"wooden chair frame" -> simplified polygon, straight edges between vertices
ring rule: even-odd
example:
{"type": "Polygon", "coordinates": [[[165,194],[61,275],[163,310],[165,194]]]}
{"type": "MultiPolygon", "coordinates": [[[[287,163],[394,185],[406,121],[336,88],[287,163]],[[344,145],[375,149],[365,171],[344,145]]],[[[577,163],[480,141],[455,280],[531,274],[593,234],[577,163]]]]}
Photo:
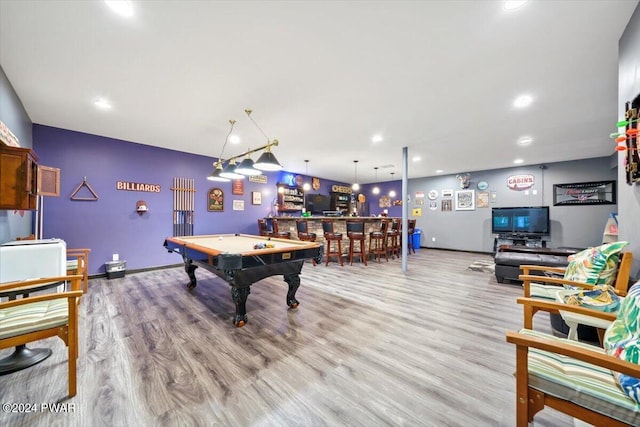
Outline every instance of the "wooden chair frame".
{"type": "Polygon", "coordinates": [[[0,291],[18,290],[27,293],[32,288],[45,283],[70,281],[71,285],[71,291],[33,296],[29,296],[0,303],[0,310],[13,307],[32,304],[38,302],[59,299],[68,299],[68,316],[66,324],[47,329],[30,331],[18,335],[0,339],[0,349],[8,348],[55,336],[60,337],[68,348],[68,394],[70,398],[77,394],[77,383],[76,379],[77,369],[76,363],[78,356],[78,303],[83,293],[81,289],[82,274],[65,276],[44,278],[6,283],[0,284],[0,291]]]}
{"type": "Polygon", "coordinates": [[[92,249],[84,248],[75,248],[71,249],[67,249],[67,259],[72,258],[76,258],[77,262],[77,268],[67,268],[67,275],[82,275],[83,292],[86,293],[88,292],[88,279],[89,257],[89,253],[92,249]]]}
{"type": "MultiPolygon", "coordinates": [[[[579,287],[586,289],[591,289],[596,285],[591,285],[581,282],[567,280],[560,278],[529,274],[533,271],[548,272],[552,272],[562,274],[566,270],[562,267],[539,266],[533,265],[521,265],[520,267],[524,273],[518,277],[523,283],[524,297],[528,298],[531,297],[531,283],[541,283],[557,285],[559,290],[565,285],[579,287]]],[[[629,278],[633,260],[633,254],[630,252],[623,252],[620,258],[614,284],[614,291],[621,296],[625,296],[627,292],[629,284],[629,278]]],[[[525,312],[524,321],[524,327],[528,329],[532,329],[532,318],[538,308],[534,306],[531,307],[532,312],[530,317],[525,312]]],[[[559,314],[559,310],[553,310],[553,308],[548,307],[544,310],[554,314],[559,314]]]]}
{"type": "MultiPolygon", "coordinates": [[[[569,343],[560,342],[509,331],[506,335],[506,341],[516,345],[516,427],[526,427],[532,422],[535,415],[547,406],[596,426],[627,426],[627,424],[598,413],[588,408],[546,393],[542,390],[529,386],[528,353],[529,347],[563,355],[614,371],[640,378],[640,366],[597,351],[574,346],[569,343]]],[[[524,306],[525,317],[525,328],[532,329],[526,325],[532,323],[532,317],[536,311],[568,311],[613,321],[617,315],[577,306],[567,305],[535,299],[521,297],[516,301],[524,306]]]]}

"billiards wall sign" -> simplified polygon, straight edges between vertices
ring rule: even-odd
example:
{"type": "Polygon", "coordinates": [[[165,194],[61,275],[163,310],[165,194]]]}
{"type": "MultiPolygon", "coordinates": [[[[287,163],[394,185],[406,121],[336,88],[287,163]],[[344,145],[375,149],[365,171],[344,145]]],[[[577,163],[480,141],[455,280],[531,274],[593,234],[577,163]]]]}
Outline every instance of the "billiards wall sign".
{"type": "Polygon", "coordinates": [[[160,193],[161,191],[161,186],[158,184],[151,184],[134,182],[124,181],[116,181],[116,190],[133,191],[147,192],[160,193]]]}
{"type": "Polygon", "coordinates": [[[208,193],[207,206],[207,210],[211,212],[222,212],[224,209],[224,191],[220,188],[211,188],[208,193]]]}

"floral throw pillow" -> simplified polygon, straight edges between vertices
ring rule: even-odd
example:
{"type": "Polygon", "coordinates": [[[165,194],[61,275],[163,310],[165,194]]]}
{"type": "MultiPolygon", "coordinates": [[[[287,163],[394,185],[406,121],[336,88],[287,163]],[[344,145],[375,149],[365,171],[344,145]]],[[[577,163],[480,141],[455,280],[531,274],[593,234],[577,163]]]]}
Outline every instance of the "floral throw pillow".
{"type": "Polygon", "coordinates": [[[564,279],[595,285],[613,285],[617,269],[620,251],[630,243],[624,241],[620,241],[601,245],[593,248],[589,248],[568,257],[569,263],[565,271],[564,279]]]}
{"type": "MultiPolygon", "coordinates": [[[[620,359],[636,364],[640,364],[640,280],[632,287],[622,303],[616,320],[608,327],[604,337],[603,345],[607,353],[620,359]]],[[[640,379],[619,373],[615,373],[618,383],[624,393],[640,404],[640,379]]]]}

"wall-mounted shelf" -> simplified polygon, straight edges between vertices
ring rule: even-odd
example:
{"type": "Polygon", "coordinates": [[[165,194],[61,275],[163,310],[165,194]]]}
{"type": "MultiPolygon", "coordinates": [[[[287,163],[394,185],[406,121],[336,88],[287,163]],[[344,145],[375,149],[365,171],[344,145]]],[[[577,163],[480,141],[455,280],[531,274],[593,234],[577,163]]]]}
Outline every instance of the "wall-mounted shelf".
{"type": "Polygon", "coordinates": [[[278,212],[301,212],[304,207],[304,192],[302,188],[283,184],[277,184],[278,197],[277,195],[278,212]]]}

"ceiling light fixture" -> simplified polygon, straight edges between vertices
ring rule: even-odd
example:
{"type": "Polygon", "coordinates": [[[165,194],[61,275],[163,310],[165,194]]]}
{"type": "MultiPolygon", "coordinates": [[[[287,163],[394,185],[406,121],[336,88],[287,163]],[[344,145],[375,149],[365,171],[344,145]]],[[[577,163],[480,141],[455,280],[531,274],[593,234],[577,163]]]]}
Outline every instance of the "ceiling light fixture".
{"type": "Polygon", "coordinates": [[[527,3],[527,0],[505,0],[503,4],[503,9],[508,11],[517,9],[521,7],[526,3],[527,3]]]}
{"type": "Polygon", "coordinates": [[[437,174],[440,174],[444,172],[442,169],[439,169],[435,171],[437,174]]]}
{"type": "Polygon", "coordinates": [[[254,164],[254,168],[265,171],[278,171],[282,169],[282,167],[276,158],[271,151],[271,146],[278,146],[278,142],[275,138],[272,142],[263,130],[262,130],[251,116],[252,110],[250,109],[245,109],[245,112],[249,118],[260,132],[264,135],[267,140],[267,144],[263,148],[265,148],[265,151],[258,159],[254,164]]]}
{"type": "Polygon", "coordinates": [[[372,142],[374,143],[378,143],[383,141],[383,139],[382,135],[378,134],[377,134],[372,137],[372,142]]]}
{"type": "Polygon", "coordinates": [[[532,103],[533,99],[530,95],[521,95],[515,99],[513,103],[514,107],[519,108],[523,108],[527,107],[532,103]]]}
{"type": "Polygon", "coordinates": [[[134,14],[133,3],[129,0],[105,0],[106,5],[119,15],[126,18],[131,18],[134,14]]]}
{"type": "MultiPolygon", "coordinates": [[[[372,189],[372,193],[377,195],[378,194],[380,193],[380,189],[376,184],[372,189]]],[[[375,175],[375,182],[377,185],[378,176],[377,178],[377,173],[378,167],[374,167],[375,175]]]]}
{"type": "Polygon", "coordinates": [[[112,108],[112,105],[106,99],[102,98],[98,98],[94,100],[94,106],[95,106],[100,109],[104,110],[108,110],[112,108]]]}
{"type": "Polygon", "coordinates": [[[524,160],[522,159],[515,159],[514,162],[514,164],[520,164],[524,163],[524,160]]]}
{"type": "Polygon", "coordinates": [[[530,145],[533,141],[533,138],[532,138],[528,136],[524,136],[520,138],[519,138],[517,142],[519,146],[526,146],[530,145]]]}
{"type": "Polygon", "coordinates": [[[219,175],[223,177],[231,180],[236,179],[244,179],[245,176],[237,171],[237,165],[235,159],[231,159],[228,164],[219,175]]]}
{"type": "MultiPolygon", "coordinates": [[[[310,190],[311,187],[308,181],[303,184],[303,189],[305,192],[310,190]]],[[[308,166],[309,160],[304,160],[305,164],[305,168],[307,179],[309,178],[308,173],[308,166]]]]}
{"type": "Polygon", "coordinates": [[[417,162],[421,161],[421,157],[417,155],[415,156],[413,156],[412,160],[413,162],[417,162]]]}
{"type": "Polygon", "coordinates": [[[224,182],[224,179],[241,179],[245,176],[261,175],[261,171],[277,171],[283,168],[271,151],[271,147],[278,146],[279,142],[275,139],[270,141],[268,137],[251,117],[252,110],[245,108],[245,113],[258,129],[267,139],[267,144],[258,148],[248,150],[245,152],[227,159],[223,158],[224,151],[227,144],[232,138],[233,129],[236,122],[235,120],[228,120],[231,125],[230,130],[225,139],[219,158],[214,164],[214,170],[207,178],[208,180],[224,182]],[[261,151],[265,150],[255,163],[251,160],[250,154],[261,151]],[[246,156],[239,165],[236,165],[236,159],[240,158],[246,156]],[[226,168],[221,167],[225,162],[229,162],[226,168]]]}
{"type": "Polygon", "coordinates": [[[514,10],[519,9],[523,6],[524,6],[527,1],[528,0],[507,0],[502,4],[502,8],[505,10],[514,10]]]}
{"type": "MultiPolygon", "coordinates": [[[[211,174],[206,179],[210,181],[221,182],[229,182],[230,179],[220,175],[223,171],[222,160],[219,158],[217,162],[214,162],[214,169],[211,174]]],[[[234,126],[236,122],[235,120],[229,120],[230,125],[230,130],[226,136],[225,141],[223,145],[221,157],[223,153],[227,143],[228,142],[233,131],[234,126]]]]}
{"type": "Polygon", "coordinates": [[[254,176],[261,175],[261,171],[256,169],[253,161],[248,154],[247,157],[241,161],[241,163],[236,167],[235,172],[247,176],[254,176]]]}
{"type": "Polygon", "coordinates": [[[354,191],[358,191],[360,188],[359,183],[358,185],[357,168],[358,160],[354,160],[355,176],[355,178],[352,188],[354,191]]]}

